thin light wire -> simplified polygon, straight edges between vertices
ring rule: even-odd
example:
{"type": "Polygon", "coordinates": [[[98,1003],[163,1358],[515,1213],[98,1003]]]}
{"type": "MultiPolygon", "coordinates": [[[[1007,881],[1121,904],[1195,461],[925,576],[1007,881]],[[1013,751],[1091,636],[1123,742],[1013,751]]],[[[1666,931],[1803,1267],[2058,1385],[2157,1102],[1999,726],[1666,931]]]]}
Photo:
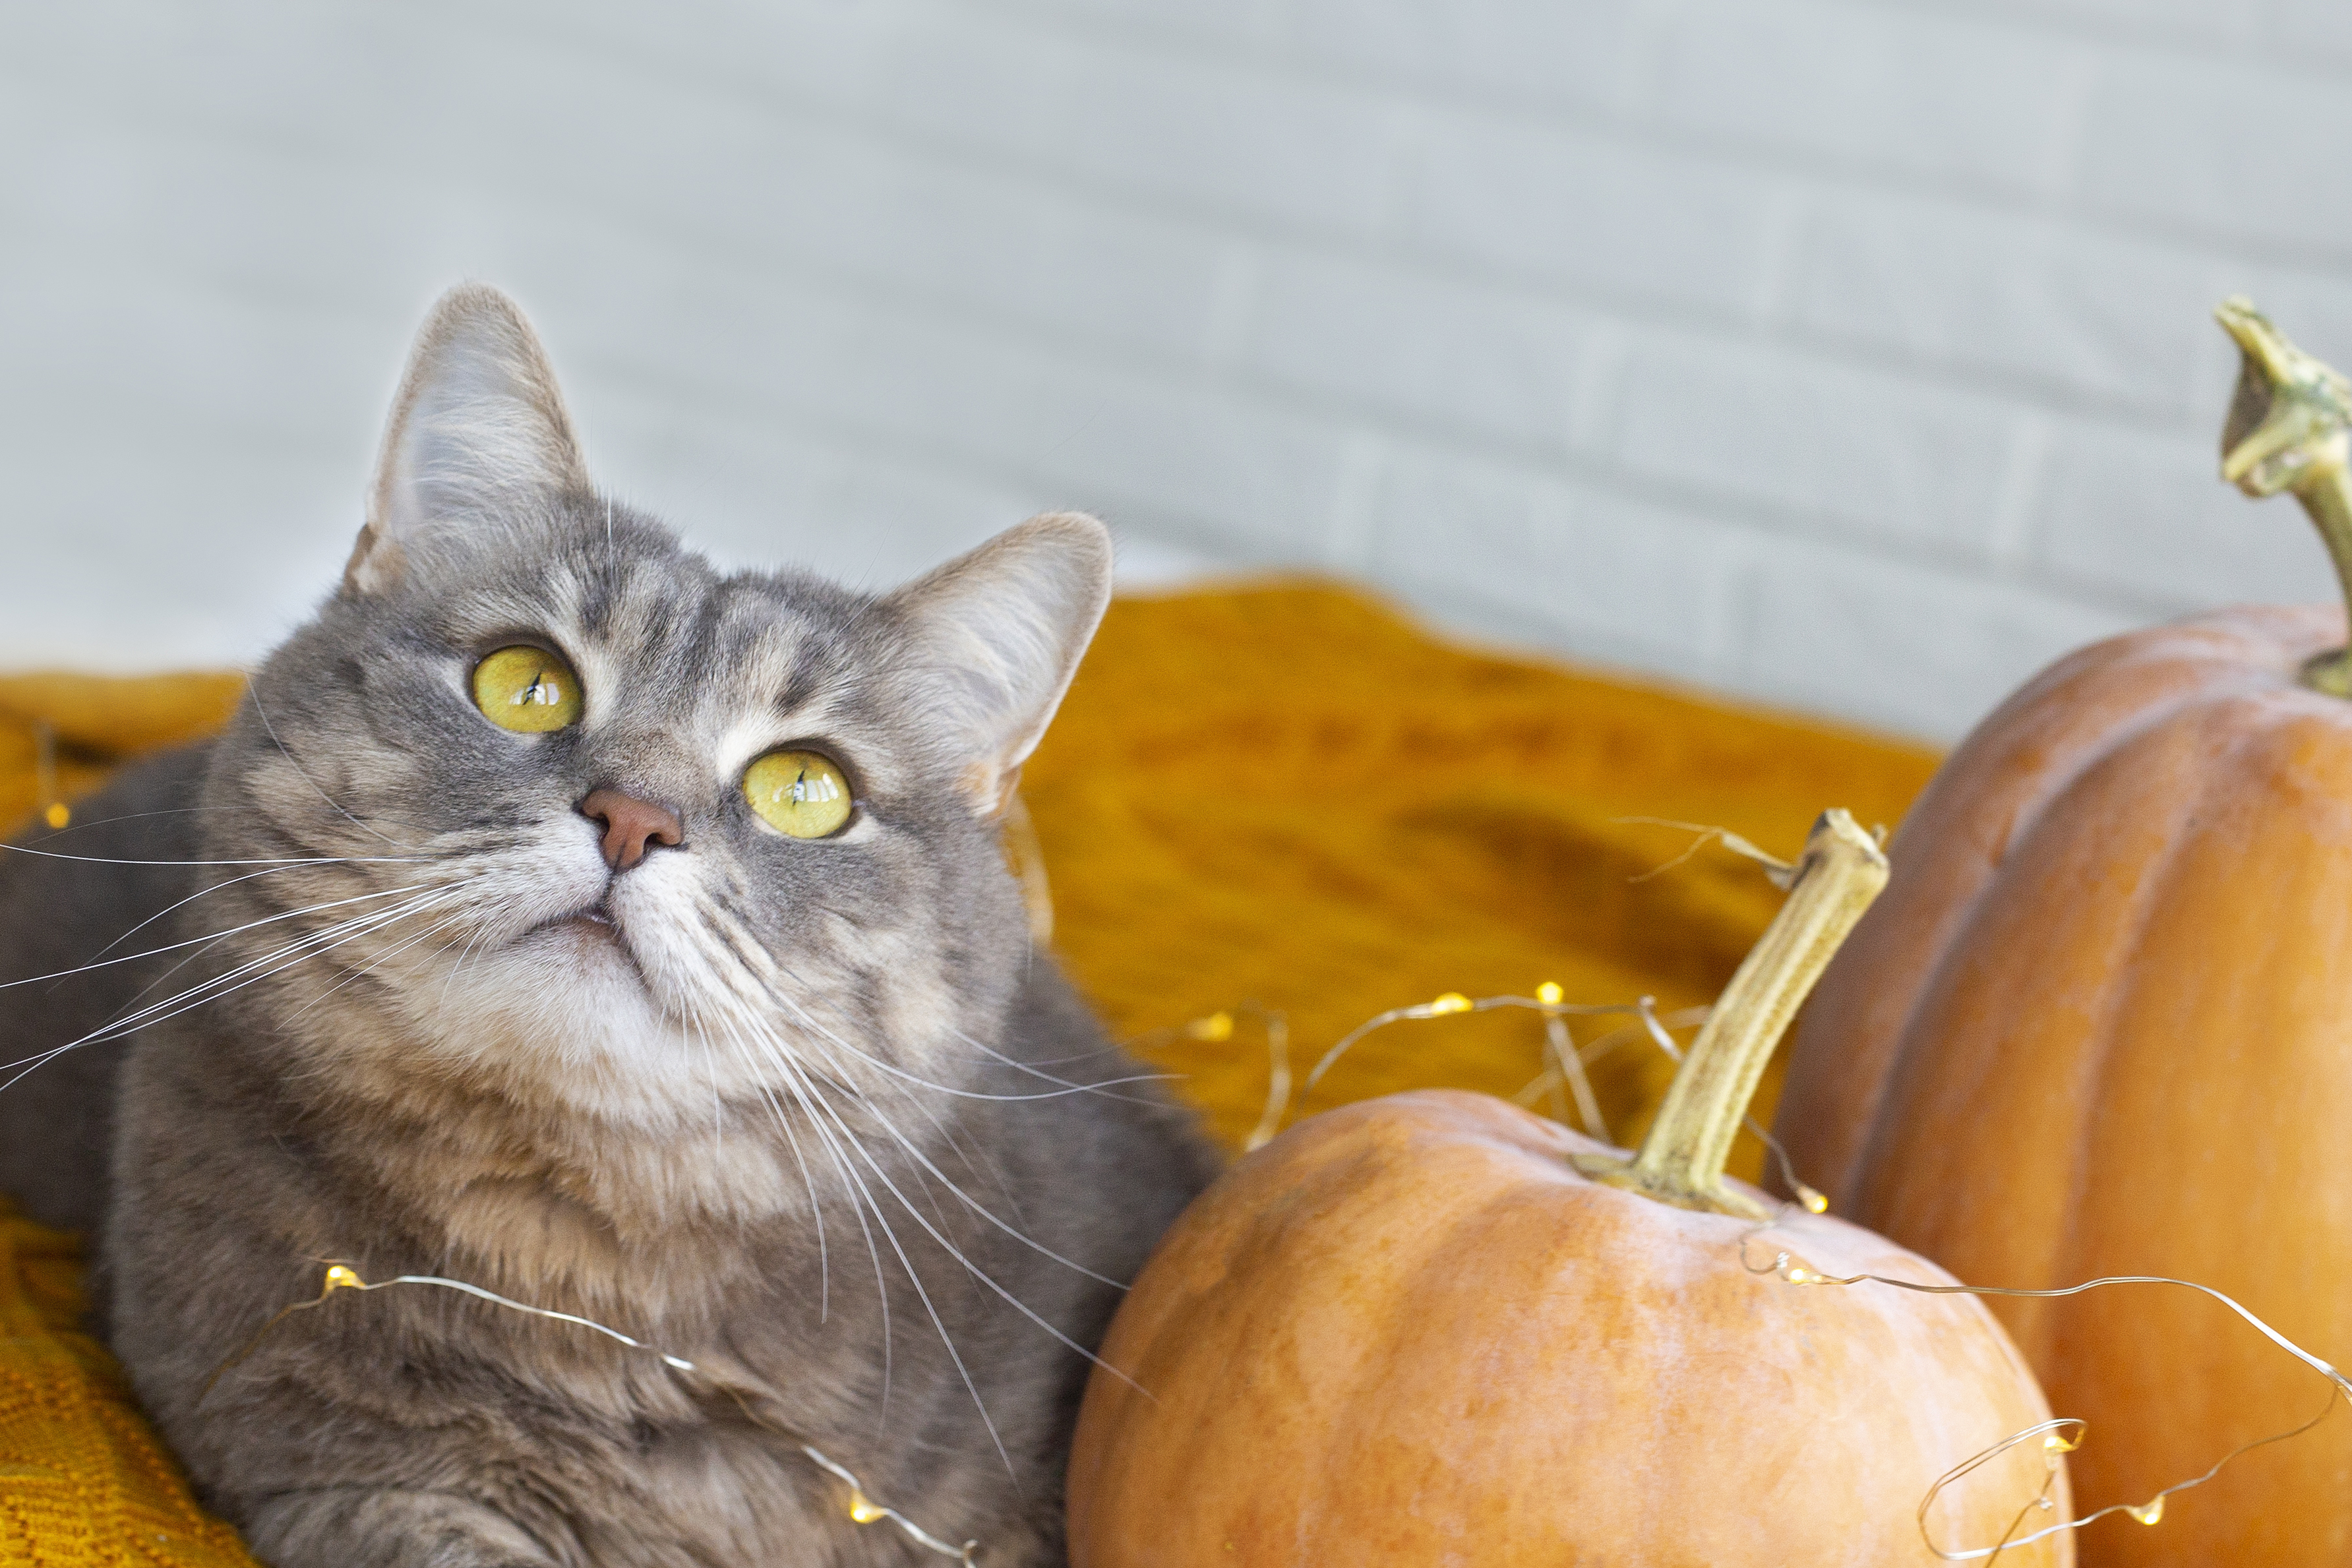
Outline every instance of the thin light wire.
{"type": "Polygon", "coordinates": [[[1568,1016],[1594,1016],[1639,1013],[1640,1004],[1578,1005],[1545,1001],[1532,996],[1499,995],[1474,999],[1458,992],[1447,992],[1431,1001],[1391,1009],[1372,1017],[1346,1034],[1324,1054],[1305,1079],[1304,1089],[1311,1089],[1338,1060],[1361,1038],[1379,1029],[1399,1022],[1488,1011],[1497,1008],[1519,1008],[1568,1016]]]}
{"type": "Polygon", "coordinates": [[[36,794],[43,822],[53,830],[61,830],[70,824],[71,814],[60,793],[58,775],[56,735],[53,725],[44,718],[34,721],[36,742],[36,794]]]}
{"type": "MultiPolygon", "coordinates": [[[[2059,1417],[2011,1435],[1939,1477],[1920,1503],[1918,1518],[1923,1541],[1938,1558],[1948,1562],[1979,1561],[2083,1526],[2111,1514],[2123,1513],[2147,1526],[2162,1520],[2167,1498],[2206,1483],[2234,1459],[2253,1449],[2301,1436],[2320,1425],[2352,1391],[2352,1378],[2297,1344],[2227,1293],[2196,1281],[2159,1275],[2105,1276],[2061,1288],[2039,1289],[1929,1283],[1870,1273],[1830,1276],[1794,1261],[1787,1250],[1777,1251],[1770,1264],[1758,1265],[1748,1254],[1748,1243],[1758,1234],[1780,1223],[1778,1218],[1741,1237],[1741,1263],[1753,1273],[1772,1274],[1790,1284],[1802,1287],[1874,1283],[1923,1294],[2059,1299],[2118,1285],[2167,1285],[2197,1292],[2222,1304],[2271,1342],[2326,1379],[2331,1386],[2328,1402],[2316,1415],[2292,1428],[2249,1441],[2227,1452],[2203,1473],[2164,1488],[2143,1504],[2111,1504],[2085,1515],[1984,1548],[1948,1549],[1937,1543],[1927,1531],[1927,1513],[1943,1489],[2019,1443],[2072,1426],[2082,1435],[2088,1426],[2078,1417],[2059,1417]]],[[[2057,1454],[2072,1450],[2081,1439],[2047,1446],[2057,1454]]]]}
{"type": "Polygon", "coordinates": [[[850,1515],[857,1523],[866,1523],[886,1519],[895,1523],[916,1542],[939,1554],[954,1558],[966,1564],[975,1564],[979,1547],[978,1541],[965,1541],[960,1547],[936,1537],[893,1509],[874,1503],[866,1495],[857,1476],[809,1445],[803,1444],[802,1450],[814,1463],[846,1484],[851,1489],[850,1515]]]}
{"type": "MultiPolygon", "coordinates": [[[[1546,1016],[1547,1050],[1566,1070],[1563,1075],[1576,1093],[1580,1116],[1589,1135],[1610,1141],[1583,1065],[1606,1043],[1614,1043],[1614,1033],[1591,1042],[1580,1051],[1562,1049],[1559,1037],[1565,1036],[1564,1017],[1635,1015],[1643,1030],[1670,1062],[1680,1065],[1684,1054],[1656,1011],[1655,997],[1645,995],[1630,1004],[1582,1005],[1564,1003],[1557,986],[1547,981],[1536,996],[1501,995],[1475,998],[1450,991],[1429,1002],[1391,1009],[1374,1016],[1342,1037],[1319,1060],[1304,1085],[1310,1090],[1331,1065],[1362,1037],[1391,1024],[1510,1007],[1536,1010],[1546,1016]]],[[[1827,1197],[1800,1179],[1783,1145],[1750,1114],[1743,1113],[1742,1124],[1772,1155],[1788,1186],[1809,1213],[1826,1212],[1827,1197]]],[[[1674,1016],[1684,1025],[1703,1022],[1710,1010],[1703,1007],[1681,1011],[1674,1016]]],[[[1196,1033],[1203,1024],[1230,1016],[1221,1013],[1184,1026],[1192,1038],[1218,1037],[1196,1033]]],[[[1547,1070],[1528,1087],[1531,1089],[1549,1081],[1559,1068],[1548,1065],[1547,1070]]],[[[1260,1146],[1261,1140],[1245,1144],[1245,1152],[1260,1146]]],[[[1286,1110],[1287,1081],[1282,1087],[1286,1110]]]]}
{"type": "Polygon", "coordinates": [[[1588,1134],[1603,1142],[1613,1142],[1584,1063],[1564,1018],[1548,1011],[1545,1016],[1545,1047],[1549,1058],[1546,1076],[1554,1086],[1555,1119],[1565,1121],[1564,1108],[1559,1105],[1558,1085],[1565,1082],[1576,1104],[1579,1118],[1588,1134]]]}
{"type": "MultiPolygon", "coordinates": [[[[509,1310],[588,1329],[630,1348],[650,1353],[674,1373],[689,1378],[702,1375],[696,1364],[592,1319],[516,1300],[467,1281],[437,1276],[403,1275],[370,1283],[346,1264],[333,1263],[328,1266],[318,1297],[280,1309],[247,1343],[214,1372],[198,1396],[201,1404],[226,1373],[249,1357],[273,1330],[294,1313],[317,1308],[341,1290],[366,1292],[403,1286],[427,1286],[457,1291],[509,1310]]],[[[981,1543],[969,1540],[957,1546],[929,1531],[895,1509],[873,1501],[856,1474],[804,1441],[798,1447],[812,1462],[849,1488],[846,1513],[858,1525],[887,1521],[924,1549],[976,1568],[981,1543]]],[[[735,1390],[721,1387],[751,1419],[773,1431],[773,1425],[761,1419],[735,1390]]]]}
{"type": "Polygon", "coordinates": [[[1186,1038],[1220,1044],[1232,1038],[1236,1015],[1256,1016],[1264,1031],[1268,1051],[1268,1086],[1260,1119],[1242,1144],[1244,1153],[1251,1152],[1269,1142],[1280,1131],[1290,1108],[1292,1079],[1287,1017],[1283,1011],[1248,1003],[1230,1010],[1223,1010],[1191,1021],[1179,1031],[1186,1038]]]}

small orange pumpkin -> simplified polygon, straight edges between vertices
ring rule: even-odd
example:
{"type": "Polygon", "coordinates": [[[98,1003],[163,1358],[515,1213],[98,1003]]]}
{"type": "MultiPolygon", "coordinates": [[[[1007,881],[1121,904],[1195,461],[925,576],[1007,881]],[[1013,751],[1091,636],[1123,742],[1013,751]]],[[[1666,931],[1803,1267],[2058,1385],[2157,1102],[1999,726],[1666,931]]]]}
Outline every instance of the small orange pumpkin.
{"type": "MultiPolygon", "coordinates": [[[[2107,1274],[2161,1273],[2213,1285],[2325,1355],[2352,1345],[2352,722],[2339,609],[2259,607],[2212,615],[2105,641],[2061,661],[2013,696],[1952,755],[1895,837],[1892,886],[1820,987],[1795,1047],[1776,1126],[1800,1171],[1855,1219],[1979,1283],[2047,1289],[2107,1274]]],[[[2089,1422],[2074,1478],[2086,1503],[2138,1502],[2201,1472],[2234,1447],[2317,1414],[2329,1390],[2217,1305],[2182,1291],[2141,1289],[1994,1304],[2061,1411],[2089,1422]]],[[[2352,1423],[2339,1416],[2305,1437],[2243,1458],[2203,1489],[2176,1498],[2159,1531],[2105,1524],[2085,1533],[2084,1558],[2103,1563],[2303,1563],[2352,1559],[2352,1423]]],[[[2235,300],[2220,312],[2246,355],[2223,472],[2254,492],[2295,489],[2320,523],[2341,568],[2352,569],[2352,490],[2344,474],[2352,390],[2235,300]]]]}
{"type": "MultiPolygon", "coordinates": [[[[2048,1415],[2023,1363],[1977,1300],[1863,1286],[1806,1288],[1770,1266],[1783,1249],[1814,1270],[1947,1281],[1938,1270],[1856,1226],[1808,1215],[1778,1226],[1754,1194],[1722,1179],[1723,1160],[1767,1056],[1814,975],[1885,874],[1874,842],[1837,812],[1815,830],[1786,907],[1736,977],[1677,1077],[1642,1153],[1631,1158],[1496,1099],[1448,1090],[1400,1094],[1314,1116],[1234,1166],[1179,1220],[1118,1311],[1085,1396],[1069,1476],[1073,1568],[1353,1563],[1825,1565],[1933,1563],[1922,1528],[1947,1548],[1987,1546],[2065,1519],[2065,1479],[2036,1440],[2011,1449],[1917,1513],[1938,1473],[2048,1415]]],[[[2003,1553],[2018,1564],[2072,1562],[2070,1532],[2003,1553]]]]}

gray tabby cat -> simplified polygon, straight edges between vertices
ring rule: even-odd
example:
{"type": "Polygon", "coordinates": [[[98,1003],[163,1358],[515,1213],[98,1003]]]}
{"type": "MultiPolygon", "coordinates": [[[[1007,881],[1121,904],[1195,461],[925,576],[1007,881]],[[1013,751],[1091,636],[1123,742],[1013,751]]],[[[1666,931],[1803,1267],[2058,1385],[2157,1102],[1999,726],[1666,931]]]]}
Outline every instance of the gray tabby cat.
{"type": "Polygon", "coordinates": [[[0,858],[0,979],[73,973],[0,994],[0,1063],[42,1063],[0,1091],[0,1184],[51,1223],[99,1226],[112,1343],[205,1496],[278,1568],[509,1564],[833,1564],[940,1562],[891,1523],[855,1523],[848,1491],[802,1444],[854,1470],[872,1498],[996,1568],[1061,1561],[1061,1471],[1087,1360],[1127,1279],[1213,1165],[1190,1121],[1111,1048],[1027,930],[994,826],[1107,603],[1109,555],[1102,526],[1078,514],[1038,517],[894,594],[872,597],[796,574],[720,575],[656,524],[592,491],[553,380],[528,324],[501,294],[470,287],[446,297],[423,331],[394,409],[366,521],[339,591],[268,661],[220,740],[137,770],[80,808],[84,823],[0,858]],[[428,1287],[341,1293],[281,1321],[207,1387],[286,1304],[315,1296],[330,1259],[372,1280],[434,1274],[600,1321],[694,1364],[691,1377],[599,1334],[428,1287]]]}

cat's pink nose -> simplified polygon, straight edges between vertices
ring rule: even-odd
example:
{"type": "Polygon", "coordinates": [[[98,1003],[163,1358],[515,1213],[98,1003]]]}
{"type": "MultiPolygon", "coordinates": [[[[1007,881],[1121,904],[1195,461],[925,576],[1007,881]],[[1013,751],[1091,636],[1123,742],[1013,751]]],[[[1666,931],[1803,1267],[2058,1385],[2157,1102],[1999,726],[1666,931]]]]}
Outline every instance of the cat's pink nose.
{"type": "Polygon", "coordinates": [[[605,861],[617,872],[631,869],[643,859],[650,842],[675,847],[682,842],[682,826],[677,816],[664,808],[632,797],[615,789],[604,787],[592,791],[577,805],[581,815],[605,825],[601,847],[605,861]]]}

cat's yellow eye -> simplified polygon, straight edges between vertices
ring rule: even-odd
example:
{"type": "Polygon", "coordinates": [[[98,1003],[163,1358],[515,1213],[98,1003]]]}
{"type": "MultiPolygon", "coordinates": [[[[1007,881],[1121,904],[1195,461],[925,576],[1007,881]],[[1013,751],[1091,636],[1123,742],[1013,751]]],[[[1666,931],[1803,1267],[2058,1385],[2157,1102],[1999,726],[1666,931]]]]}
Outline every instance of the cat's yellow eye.
{"type": "Polygon", "coordinates": [[[820,754],[803,751],[778,751],[754,760],[744,774],[742,787],[748,802],[763,820],[790,837],[805,839],[824,837],[838,830],[851,816],[853,802],[847,780],[836,765],[820,754]]]}
{"type": "Polygon", "coordinates": [[[543,732],[560,730],[578,721],[583,709],[580,682],[566,660],[537,646],[519,645],[499,648],[481,659],[472,676],[472,696],[482,712],[501,728],[522,732],[543,732]]]}

